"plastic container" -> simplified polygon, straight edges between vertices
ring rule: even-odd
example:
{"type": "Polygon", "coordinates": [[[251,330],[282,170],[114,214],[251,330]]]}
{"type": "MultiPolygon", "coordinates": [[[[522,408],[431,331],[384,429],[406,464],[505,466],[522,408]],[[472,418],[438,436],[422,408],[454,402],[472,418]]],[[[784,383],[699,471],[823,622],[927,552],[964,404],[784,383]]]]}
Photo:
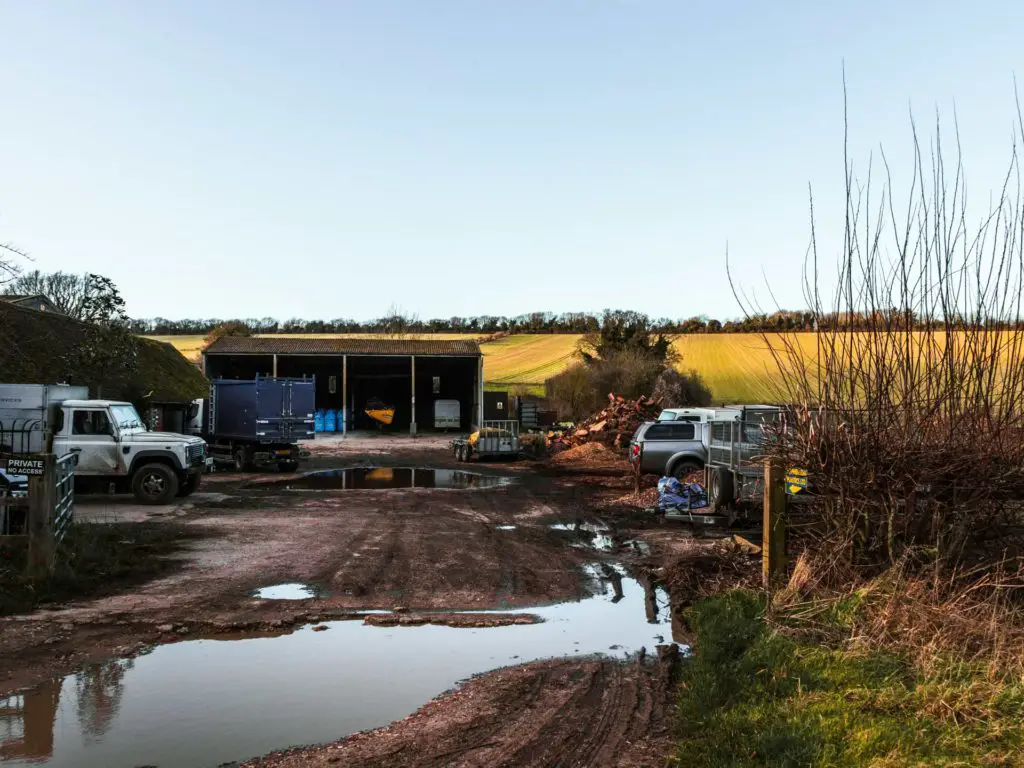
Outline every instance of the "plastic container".
{"type": "Polygon", "coordinates": [[[332,433],[336,431],[337,425],[336,415],[335,411],[331,409],[326,409],[324,416],[324,432],[332,433]]]}
{"type": "Polygon", "coordinates": [[[314,430],[316,433],[320,433],[324,431],[324,412],[322,409],[315,412],[314,421],[314,430]]]}

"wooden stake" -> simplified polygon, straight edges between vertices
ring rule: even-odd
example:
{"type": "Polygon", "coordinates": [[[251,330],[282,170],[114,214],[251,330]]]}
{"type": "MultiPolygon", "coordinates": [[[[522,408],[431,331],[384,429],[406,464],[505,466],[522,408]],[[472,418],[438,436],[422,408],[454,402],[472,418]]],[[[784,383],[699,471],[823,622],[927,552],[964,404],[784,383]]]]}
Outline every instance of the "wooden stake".
{"type": "Polygon", "coordinates": [[[762,578],[765,586],[771,586],[777,583],[785,573],[786,560],[785,514],[787,501],[784,482],[784,474],[780,465],[776,461],[766,460],[764,471],[763,512],[762,578]]]}
{"type": "Polygon", "coordinates": [[[56,457],[52,454],[43,454],[42,458],[44,463],[44,474],[31,476],[28,483],[29,507],[27,526],[28,541],[27,576],[30,580],[45,578],[53,574],[55,563],[55,547],[54,532],[56,497],[56,457]]]}

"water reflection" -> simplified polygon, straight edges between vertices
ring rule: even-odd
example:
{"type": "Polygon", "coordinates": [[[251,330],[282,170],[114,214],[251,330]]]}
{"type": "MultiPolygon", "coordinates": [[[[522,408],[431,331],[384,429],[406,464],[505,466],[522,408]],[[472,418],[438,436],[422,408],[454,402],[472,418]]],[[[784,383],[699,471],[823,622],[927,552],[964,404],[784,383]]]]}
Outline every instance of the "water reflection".
{"type": "Polygon", "coordinates": [[[404,467],[356,467],[351,468],[328,470],[307,473],[297,478],[281,482],[290,490],[371,490],[421,488],[450,489],[477,489],[492,488],[507,485],[514,481],[510,478],[476,473],[462,470],[404,467]]]}
{"type": "Polygon", "coordinates": [[[598,593],[584,600],[507,612],[536,614],[541,624],[468,629],[433,626],[379,628],[352,621],[331,621],[323,633],[308,627],[274,637],[237,635],[168,644],[136,659],[91,665],[62,681],[50,681],[29,692],[9,697],[7,707],[17,724],[3,737],[2,758],[20,766],[38,763],[79,768],[151,765],[164,767],[212,765],[253,756],[295,744],[325,742],[400,719],[467,677],[508,665],[546,658],[600,653],[621,657],[644,646],[650,651],[668,642],[671,634],[668,594],[650,579],[634,579],[622,565],[599,562],[584,569],[598,593]]]}
{"type": "Polygon", "coordinates": [[[54,754],[54,729],[62,685],[62,680],[50,680],[27,692],[17,693],[0,698],[0,761],[23,760],[27,763],[43,762],[54,754]]]}
{"type": "Polygon", "coordinates": [[[124,693],[124,676],[134,665],[134,659],[117,659],[106,662],[90,664],[75,676],[75,685],[77,717],[82,734],[90,741],[99,741],[105,735],[117,716],[124,693]]]}
{"type": "Polygon", "coordinates": [[[22,761],[27,764],[48,762],[54,752],[54,731],[60,709],[62,689],[65,681],[71,681],[71,698],[79,731],[85,744],[100,743],[118,717],[124,693],[124,677],[134,667],[134,659],[116,659],[105,662],[89,664],[79,672],[68,678],[47,681],[28,691],[16,693],[0,698],[0,761],[22,761]]]}

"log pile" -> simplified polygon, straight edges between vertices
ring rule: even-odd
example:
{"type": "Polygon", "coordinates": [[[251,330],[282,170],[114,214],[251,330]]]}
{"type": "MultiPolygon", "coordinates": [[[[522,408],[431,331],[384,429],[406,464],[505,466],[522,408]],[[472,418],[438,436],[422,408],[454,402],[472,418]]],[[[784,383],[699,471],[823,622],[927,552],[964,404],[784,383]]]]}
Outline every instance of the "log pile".
{"type": "Polygon", "coordinates": [[[641,423],[656,419],[661,410],[660,401],[642,395],[637,400],[628,400],[610,393],[608,396],[609,404],[603,409],[567,431],[549,431],[546,435],[546,444],[554,451],[570,448],[586,443],[597,441],[623,453],[627,450],[632,436],[641,423]]]}

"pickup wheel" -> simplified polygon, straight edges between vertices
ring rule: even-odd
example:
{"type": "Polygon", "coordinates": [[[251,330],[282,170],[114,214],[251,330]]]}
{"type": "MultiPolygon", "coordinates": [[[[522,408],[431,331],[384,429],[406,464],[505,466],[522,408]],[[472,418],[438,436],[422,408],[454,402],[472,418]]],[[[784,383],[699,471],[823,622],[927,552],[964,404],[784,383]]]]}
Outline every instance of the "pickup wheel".
{"type": "Polygon", "coordinates": [[[698,472],[703,468],[698,462],[690,460],[680,460],[673,466],[671,474],[677,479],[681,481],[694,472],[698,472]]]}
{"type": "Polygon", "coordinates": [[[185,497],[190,495],[196,491],[200,486],[201,482],[201,473],[189,474],[184,481],[180,483],[177,495],[179,497],[185,497]]]}
{"type": "Polygon", "coordinates": [[[159,505],[171,503],[179,491],[179,483],[177,475],[171,468],[163,464],[152,463],[144,465],[135,471],[132,478],[132,490],[137,500],[145,504],[159,505]]]}
{"type": "Polygon", "coordinates": [[[733,478],[731,473],[719,467],[714,467],[710,473],[709,506],[713,513],[721,513],[727,510],[732,505],[734,493],[733,478]]]}

